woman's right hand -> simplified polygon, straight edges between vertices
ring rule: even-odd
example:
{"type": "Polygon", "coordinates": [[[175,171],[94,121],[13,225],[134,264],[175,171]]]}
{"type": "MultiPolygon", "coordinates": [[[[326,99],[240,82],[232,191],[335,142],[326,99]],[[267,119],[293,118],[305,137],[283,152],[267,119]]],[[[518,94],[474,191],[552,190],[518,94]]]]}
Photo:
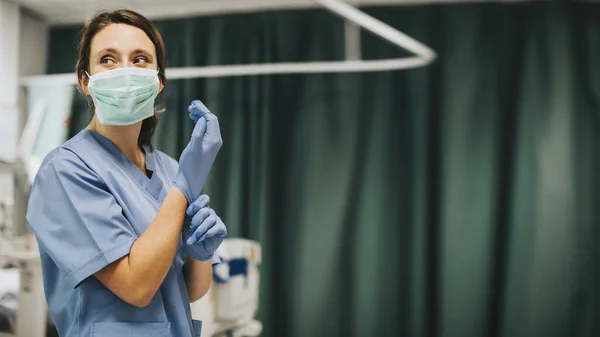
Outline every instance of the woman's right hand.
{"type": "Polygon", "coordinates": [[[190,204],[200,197],[206,180],[218,153],[222,145],[222,140],[218,121],[217,117],[213,114],[199,101],[193,101],[189,108],[190,116],[196,123],[190,140],[183,152],[179,161],[179,169],[174,184],[185,196],[190,204]]]}
{"type": "Polygon", "coordinates": [[[188,206],[186,213],[186,218],[182,234],[183,244],[183,249],[187,256],[195,260],[202,261],[207,261],[212,259],[216,251],[223,241],[227,236],[227,229],[225,225],[218,215],[209,206],[210,199],[207,195],[203,195],[188,206]]]}

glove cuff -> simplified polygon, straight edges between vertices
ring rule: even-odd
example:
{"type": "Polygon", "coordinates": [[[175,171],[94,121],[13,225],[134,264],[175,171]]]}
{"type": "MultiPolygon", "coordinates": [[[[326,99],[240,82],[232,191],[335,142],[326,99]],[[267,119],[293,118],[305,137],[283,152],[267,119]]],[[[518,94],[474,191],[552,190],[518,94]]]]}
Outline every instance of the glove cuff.
{"type": "Polygon", "coordinates": [[[187,200],[189,205],[190,205],[193,203],[193,199],[192,198],[183,186],[176,180],[173,185],[185,196],[187,200]]]}

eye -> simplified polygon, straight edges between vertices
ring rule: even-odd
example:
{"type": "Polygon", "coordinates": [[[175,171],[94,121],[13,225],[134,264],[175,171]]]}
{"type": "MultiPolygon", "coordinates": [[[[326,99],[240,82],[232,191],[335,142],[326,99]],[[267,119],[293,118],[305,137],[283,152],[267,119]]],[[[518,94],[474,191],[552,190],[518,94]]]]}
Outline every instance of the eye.
{"type": "Polygon", "coordinates": [[[148,59],[145,57],[143,56],[139,56],[135,58],[134,61],[135,64],[145,64],[149,63],[148,59]]]}
{"type": "Polygon", "coordinates": [[[101,58],[100,63],[105,64],[113,64],[117,62],[113,58],[109,56],[108,56],[106,56],[101,58]]]}

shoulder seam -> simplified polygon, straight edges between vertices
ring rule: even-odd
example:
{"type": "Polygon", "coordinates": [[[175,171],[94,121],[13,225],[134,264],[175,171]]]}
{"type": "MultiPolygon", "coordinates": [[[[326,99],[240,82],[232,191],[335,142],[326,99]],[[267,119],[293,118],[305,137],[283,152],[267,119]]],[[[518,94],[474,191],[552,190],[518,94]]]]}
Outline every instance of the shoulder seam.
{"type": "Polygon", "coordinates": [[[76,157],[80,164],[86,167],[102,184],[106,186],[107,185],[103,178],[87,164],[78,154],[71,149],[69,148],[63,147],[59,147],[58,151],[62,150],[70,153],[76,157]]]}

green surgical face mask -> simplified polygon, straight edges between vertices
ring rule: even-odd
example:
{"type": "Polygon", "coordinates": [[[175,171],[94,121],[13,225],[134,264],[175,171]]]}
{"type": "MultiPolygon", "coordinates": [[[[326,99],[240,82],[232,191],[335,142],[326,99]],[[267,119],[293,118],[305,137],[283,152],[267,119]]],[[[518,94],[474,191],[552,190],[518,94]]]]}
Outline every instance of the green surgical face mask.
{"type": "Polygon", "coordinates": [[[159,91],[159,82],[157,70],[138,68],[117,68],[117,69],[101,72],[89,77],[88,89],[95,105],[95,112],[100,123],[106,125],[116,125],[120,126],[131,125],[154,115],[154,103],[159,91]]]}

